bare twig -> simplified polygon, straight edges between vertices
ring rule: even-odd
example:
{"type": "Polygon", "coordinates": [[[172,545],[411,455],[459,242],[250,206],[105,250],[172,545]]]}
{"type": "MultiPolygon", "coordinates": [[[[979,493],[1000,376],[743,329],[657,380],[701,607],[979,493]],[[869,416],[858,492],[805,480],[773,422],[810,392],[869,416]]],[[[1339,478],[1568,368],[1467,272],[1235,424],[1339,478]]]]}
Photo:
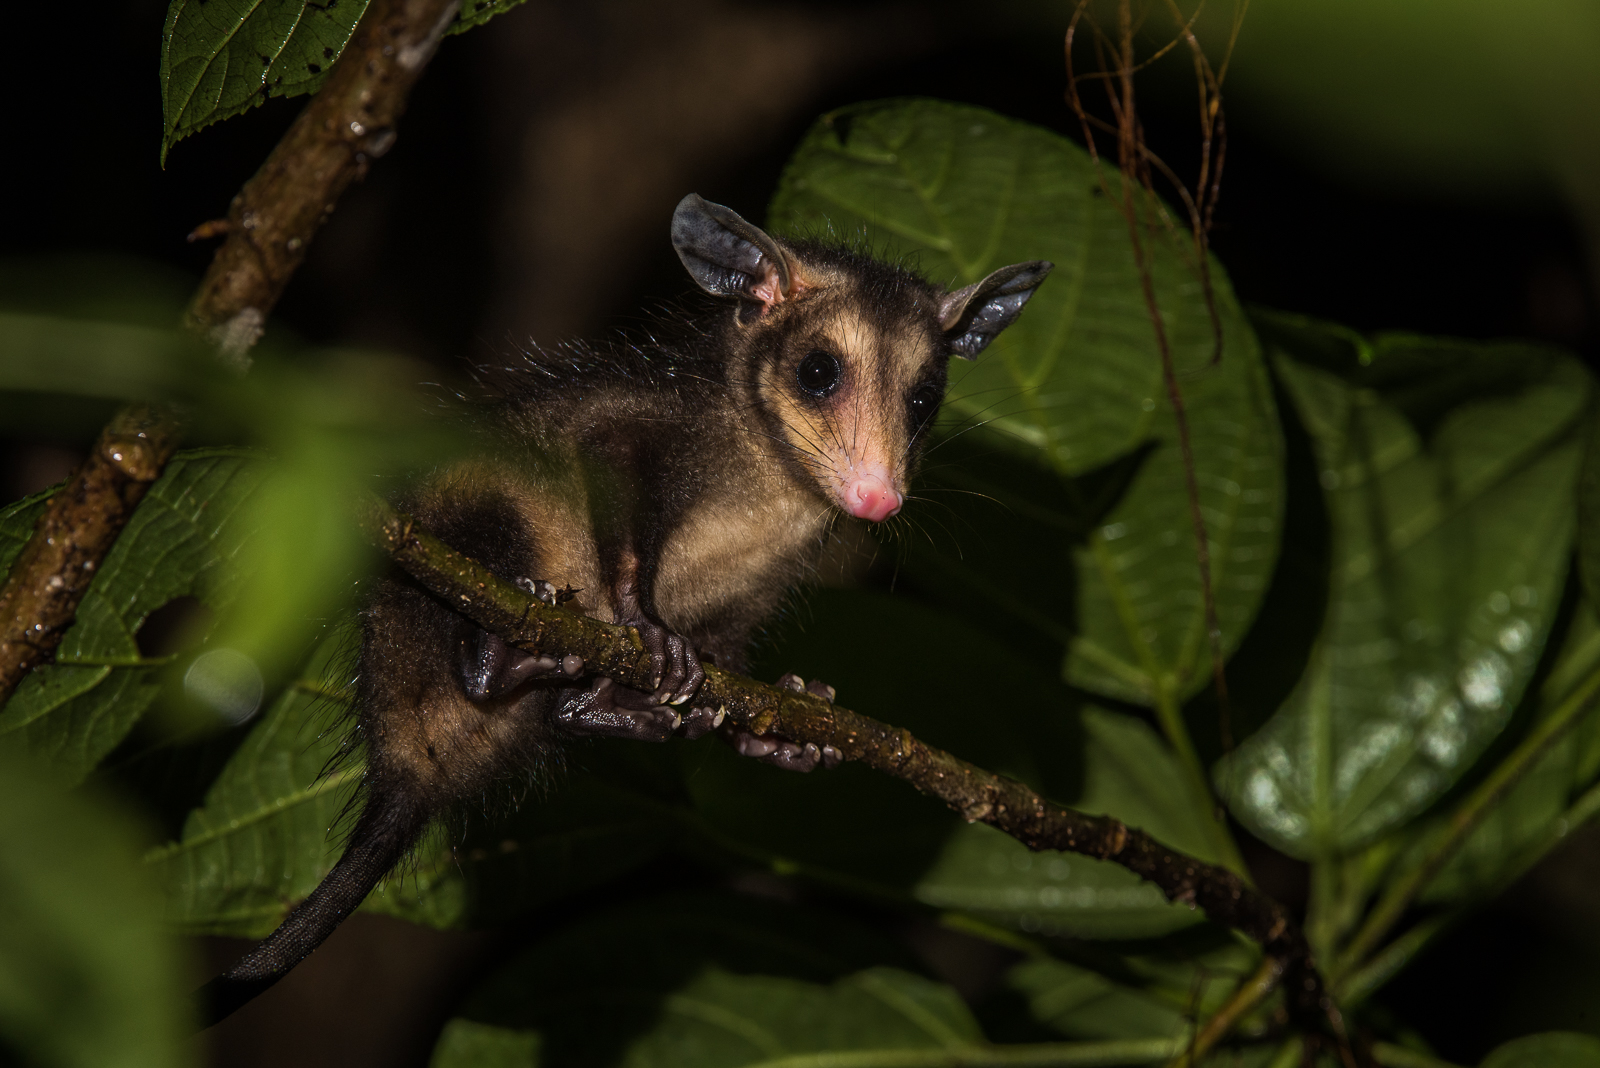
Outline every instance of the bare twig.
{"type": "Polygon", "coordinates": [[[216,343],[226,359],[241,367],[248,365],[248,350],[260,336],[267,316],[303,259],[315,234],[332,212],[341,193],[391,147],[410,92],[460,6],[460,0],[373,0],[326,82],[260,168],[231,203],[225,227],[227,234],[188,310],[188,323],[216,343]]]}
{"type": "MultiPolygon", "coordinates": [[[[952,807],[968,820],[986,822],[1035,850],[1061,850],[1113,861],[1155,884],[1169,899],[1204,909],[1211,919],[1242,931],[1282,964],[1289,1011],[1298,1025],[1317,1035],[1330,1026],[1342,1041],[1342,1021],[1315,967],[1304,934],[1284,907],[1253,889],[1237,873],[1169,849],[1144,832],[1107,817],[1090,816],[1051,803],[1021,783],[993,774],[921,742],[909,733],[808,696],[769,686],[709,666],[695,702],[717,706],[734,722],[755,733],[837,748],[844,757],[901,779],[952,807]]],[[[611,678],[624,685],[649,689],[651,661],[636,631],[544,605],[421,529],[414,521],[375,498],[361,520],[369,536],[403,569],[449,606],[519,648],[547,655],[581,656],[586,672],[611,678]]]]}
{"type": "Polygon", "coordinates": [[[34,534],[15,561],[0,592],[0,705],[6,701],[29,670],[52,656],[107,551],[177,445],[169,414],[138,404],[121,410],[107,425],[88,456],[63,487],[54,494],[36,524],[34,534]]]}

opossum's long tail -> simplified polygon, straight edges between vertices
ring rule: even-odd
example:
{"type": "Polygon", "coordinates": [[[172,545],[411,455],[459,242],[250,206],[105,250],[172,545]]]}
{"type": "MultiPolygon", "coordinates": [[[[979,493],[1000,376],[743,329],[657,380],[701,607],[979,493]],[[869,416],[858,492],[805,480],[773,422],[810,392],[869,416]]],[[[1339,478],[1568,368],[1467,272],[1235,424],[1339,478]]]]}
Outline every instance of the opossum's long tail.
{"type": "Polygon", "coordinates": [[[369,797],[344,854],[318,886],[272,934],[226,972],[205,984],[194,994],[202,1029],[216,1024],[272,986],[315,950],[362,902],[383,877],[396,866],[420,836],[429,818],[416,801],[397,796],[369,797]]]}

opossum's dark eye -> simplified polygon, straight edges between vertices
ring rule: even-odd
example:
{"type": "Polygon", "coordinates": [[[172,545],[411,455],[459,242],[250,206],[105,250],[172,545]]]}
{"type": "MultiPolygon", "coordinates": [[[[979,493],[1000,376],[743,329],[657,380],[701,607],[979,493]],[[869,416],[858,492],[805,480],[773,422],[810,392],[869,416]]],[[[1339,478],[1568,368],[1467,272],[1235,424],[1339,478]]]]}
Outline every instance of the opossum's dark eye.
{"type": "Polygon", "coordinates": [[[942,392],[936,385],[924,384],[911,391],[908,403],[911,420],[915,428],[920,429],[936,414],[942,399],[942,392]]]}
{"type": "Polygon", "coordinates": [[[839,385],[842,370],[839,360],[832,354],[822,350],[813,350],[802,359],[796,371],[797,382],[801,389],[815,397],[824,397],[832,393],[839,385]]]}

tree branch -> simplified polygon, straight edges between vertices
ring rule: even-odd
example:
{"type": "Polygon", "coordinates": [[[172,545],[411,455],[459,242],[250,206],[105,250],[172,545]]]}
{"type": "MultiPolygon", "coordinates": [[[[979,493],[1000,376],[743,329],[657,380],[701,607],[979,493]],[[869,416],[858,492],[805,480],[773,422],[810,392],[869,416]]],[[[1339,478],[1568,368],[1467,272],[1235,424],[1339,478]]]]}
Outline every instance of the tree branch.
{"type": "Polygon", "coordinates": [[[187,322],[217,344],[225,359],[242,368],[248,366],[248,350],[261,335],[266,318],[345,189],[391,148],[411,90],[459,8],[461,0],[373,0],[326,81],[258,171],[231,202],[225,228],[229,236],[218,251],[187,312],[187,322]]]}
{"type": "MultiPolygon", "coordinates": [[[[1254,890],[1236,873],[1169,849],[1144,832],[1107,817],[1089,816],[1049,802],[1022,783],[993,774],[923,743],[907,732],[816,698],[783,690],[708,666],[695,703],[714,705],[739,725],[755,733],[834,747],[845,757],[901,779],[952,807],[969,821],[986,822],[1033,849],[1067,851],[1116,862],[1156,885],[1168,899],[1204,909],[1211,919],[1244,932],[1282,964],[1289,1013],[1296,1024],[1314,1035],[1330,1032],[1344,1045],[1342,1020],[1317,971],[1303,932],[1283,906],[1254,890]]],[[[584,659],[584,673],[604,676],[633,688],[650,689],[651,661],[636,631],[541,603],[426,532],[413,520],[374,497],[360,519],[370,538],[410,575],[452,608],[519,648],[547,655],[576,655],[584,659]]]]}
{"type": "Polygon", "coordinates": [[[156,480],[178,443],[168,413],[136,404],[120,410],[105,427],[89,455],[64,486],[51,497],[31,537],[15,561],[0,592],[0,706],[6,702],[27,672],[52,656],[105,555],[151,484],[156,480]]]}

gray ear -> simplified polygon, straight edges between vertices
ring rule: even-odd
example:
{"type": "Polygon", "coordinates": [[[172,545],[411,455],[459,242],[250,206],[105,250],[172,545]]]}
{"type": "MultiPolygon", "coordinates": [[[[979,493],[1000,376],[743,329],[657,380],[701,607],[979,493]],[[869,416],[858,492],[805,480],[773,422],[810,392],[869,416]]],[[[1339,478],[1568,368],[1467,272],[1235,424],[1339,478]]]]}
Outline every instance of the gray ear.
{"type": "Polygon", "coordinates": [[[688,272],[701,287],[712,294],[758,300],[769,306],[792,295],[797,276],[785,252],[771,237],[728,208],[707,201],[696,194],[689,194],[680,201],[673,216],[671,231],[673,244],[688,272]]]}
{"type": "Polygon", "coordinates": [[[939,316],[953,355],[972,360],[1004,329],[1017,319],[1028,300],[1053,268],[1053,263],[1046,261],[1031,261],[999,268],[977,283],[946,294],[940,301],[939,316]]]}

